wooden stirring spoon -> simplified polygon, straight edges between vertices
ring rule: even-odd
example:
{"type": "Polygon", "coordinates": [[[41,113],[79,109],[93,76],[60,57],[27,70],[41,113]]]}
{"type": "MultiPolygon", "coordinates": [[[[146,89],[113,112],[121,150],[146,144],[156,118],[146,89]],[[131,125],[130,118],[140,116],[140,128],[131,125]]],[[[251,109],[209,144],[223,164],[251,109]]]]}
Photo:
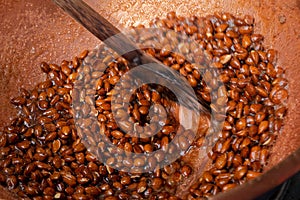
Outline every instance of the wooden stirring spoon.
{"type": "Polygon", "coordinates": [[[182,98],[186,107],[190,108],[191,110],[209,113],[211,107],[199,96],[197,97],[192,90],[186,88],[191,88],[187,82],[178,73],[166,66],[161,63],[154,58],[147,55],[143,52],[129,39],[118,29],[88,5],[81,0],[53,0],[56,4],[77,21],[82,25],[95,36],[102,41],[109,47],[111,48],[130,62],[136,64],[130,66],[133,67],[137,65],[144,66],[143,70],[147,71],[147,75],[155,75],[160,77],[176,88],[176,92],[180,94],[180,98],[182,98]],[[148,64],[150,63],[155,63],[157,67],[146,67],[142,64],[148,64]]]}

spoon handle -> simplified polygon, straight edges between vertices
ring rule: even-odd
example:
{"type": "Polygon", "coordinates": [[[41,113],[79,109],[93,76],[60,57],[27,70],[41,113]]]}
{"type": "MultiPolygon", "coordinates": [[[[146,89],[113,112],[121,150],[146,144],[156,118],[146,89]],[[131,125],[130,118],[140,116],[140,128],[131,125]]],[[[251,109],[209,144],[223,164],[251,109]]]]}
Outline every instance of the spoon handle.
{"type": "Polygon", "coordinates": [[[121,55],[126,59],[131,62],[136,61],[135,59],[140,58],[142,54],[141,50],[117,28],[88,5],[84,1],[80,0],[53,0],[56,4],[77,21],[95,36],[102,41],[108,46],[121,55]]]}

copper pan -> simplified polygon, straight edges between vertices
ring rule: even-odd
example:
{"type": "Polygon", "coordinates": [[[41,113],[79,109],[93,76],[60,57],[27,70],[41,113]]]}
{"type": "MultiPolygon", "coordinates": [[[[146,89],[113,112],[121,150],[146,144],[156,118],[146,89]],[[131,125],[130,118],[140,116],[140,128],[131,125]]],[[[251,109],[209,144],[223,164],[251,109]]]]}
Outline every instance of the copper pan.
{"type": "MultiPolygon", "coordinates": [[[[142,23],[146,24],[154,17],[164,17],[166,13],[172,10],[183,16],[189,16],[193,15],[204,16],[218,11],[231,13],[236,16],[253,15],[255,19],[255,32],[265,36],[264,45],[268,48],[273,48],[278,51],[277,64],[286,69],[287,78],[289,82],[289,91],[288,112],[282,131],[277,140],[270,158],[266,173],[258,179],[216,197],[216,199],[252,199],[282,182],[295,173],[300,170],[300,113],[299,109],[300,105],[300,84],[296,81],[300,80],[300,70],[299,66],[300,52],[300,0],[294,0],[257,0],[253,1],[231,0],[179,0],[175,1],[165,0],[151,0],[147,1],[137,0],[112,0],[108,1],[86,0],[86,2],[92,6],[105,17],[120,28],[142,23]]],[[[9,118],[17,114],[9,102],[10,97],[17,95],[19,86],[29,89],[45,78],[38,67],[41,60],[53,63],[59,63],[64,59],[70,59],[85,49],[93,49],[99,42],[96,38],[65,14],[49,0],[0,0],[0,95],[0,128],[9,122],[9,118]]],[[[0,188],[0,199],[8,199],[12,198],[11,194],[0,188]]]]}

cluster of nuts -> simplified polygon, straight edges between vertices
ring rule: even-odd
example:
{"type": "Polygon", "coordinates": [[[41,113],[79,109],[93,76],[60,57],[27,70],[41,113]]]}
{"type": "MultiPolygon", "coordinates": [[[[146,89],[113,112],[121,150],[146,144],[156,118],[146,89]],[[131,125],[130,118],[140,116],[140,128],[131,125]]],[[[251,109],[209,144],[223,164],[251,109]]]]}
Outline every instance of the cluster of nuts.
{"type": "Polygon", "coordinates": [[[169,98],[171,91],[162,86],[154,84],[144,84],[135,91],[130,91],[133,80],[120,82],[122,87],[128,89],[118,91],[117,85],[130,69],[130,63],[107,48],[102,46],[90,52],[85,51],[71,61],[63,61],[60,65],[41,63],[41,70],[47,74],[47,79],[31,90],[20,89],[20,96],[10,100],[20,111],[18,116],[0,133],[0,184],[4,186],[22,198],[45,199],[179,199],[177,188],[194,176],[193,168],[186,159],[171,157],[174,152],[184,149],[192,150],[206,144],[212,145],[208,155],[213,164],[186,189],[189,193],[183,199],[201,199],[228,190],[260,175],[267,162],[271,147],[283,123],[283,119],[287,110],[285,103],[288,96],[287,81],[284,77],[284,70],[276,65],[275,50],[263,48],[263,35],[253,33],[254,21],[252,17],[237,18],[227,13],[217,13],[211,16],[186,18],[177,16],[174,12],[170,12],[165,19],[155,19],[149,27],[168,31],[158,37],[153,34],[138,34],[139,30],[131,30],[136,35],[135,40],[140,43],[144,51],[176,71],[185,78],[198,96],[209,104],[217,122],[223,122],[220,130],[213,129],[214,122],[209,122],[210,116],[202,115],[196,135],[178,122],[177,102],[169,98]],[[113,96],[116,92],[130,102],[124,110],[124,99],[116,98],[112,104],[113,96]],[[152,157],[145,156],[161,149],[165,150],[152,157]],[[204,143],[213,134],[214,139],[212,143],[204,143]],[[118,148],[111,150],[108,146],[109,142],[118,148]],[[177,36],[178,33],[185,35],[181,41],[177,36]],[[110,140],[103,142],[101,134],[110,140]],[[137,157],[129,157],[129,153],[135,153],[137,157]],[[171,160],[175,162],[158,167],[171,160]],[[138,169],[152,169],[147,172],[138,169]],[[142,134],[150,137],[137,137],[142,134]],[[205,66],[205,60],[211,61],[205,66]],[[136,167],[136,171],[129,170],[136,167]]]}

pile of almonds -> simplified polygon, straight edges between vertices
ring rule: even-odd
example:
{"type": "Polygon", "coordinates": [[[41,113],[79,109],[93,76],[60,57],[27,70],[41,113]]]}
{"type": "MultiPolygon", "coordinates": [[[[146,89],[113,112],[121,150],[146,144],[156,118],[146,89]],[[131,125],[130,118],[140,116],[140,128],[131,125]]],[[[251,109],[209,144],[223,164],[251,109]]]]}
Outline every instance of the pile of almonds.
{"type": "Polygon", "coordinates": [[[193,167],[187,160],[180,157],[170,164],[148,172],[125,172],[133,166],[140,167],[145,165],[154,167],[164,160],[173,160],[162,154],[146,161],[143,157],[128,159],[124,156],[114,156],[117,152],[103,152],[107,144],[99,139],[98,133],[105,134],[114,145],[127,152],[147,154],[163,148],[170,153],[179,149],[185,149],[188,144],[192,142],[191,150],[201,147],[213,132],[215,140],[208,155],[213,164],[188,188],[188,194],[183,199],[201,199],[235,187],[260,175],[267,161],[272,145],[283,124],[283,120],[287,109],[285,105],[288,96],[287,85],[283,68],[276,66],[275,50],[263,48],[263,35],[253,33],[254,21],[252,17],[237,18],[227,13],[217,13],[211,16],[186,18],[177,16],[174,12],[170,12],[165,19],[155,19],[149,27],[171,30],[163,38],[141,37],[137,39],[145,52],[159,60],[185,77],[198,96],[205,100],[216,114],[217,121],[224,121],[222,130],[215,132],[209,125],[209,116],[202,116],[196,138],[191,137],[191,132],[180,124],[175,112],[176,104],[164,93],[167,89],[159,85],[145,84],[129,96],[130,104],[127,111],[119,104],[111,104],[115,86],[123,75],[129,71],[129,63],[124,59],[105,47],[101,46],[91,52],[85,51],[71,61],[63,61],[60,65],[41,63],[41,70],[47,74],[46,80],[30,90],[20,89],[20,96],[10,100],[20,111],[17,117],[0,132],[0,184],[22,198],[43,199],[179,199],[177,188],[194,175],[193,167]],[[149,115],[152,104],[158,117],[152,120],[164,125],[161,130],[154,126],[146,126],[150,120],[149,115]],[[196,41],[197,45],[176,40],[173,33],[184,33],[192,40],[196,41]],[[139,133],[149,133],[158,132],[154,137],[140,138],[129,135],[133,130],[139,133]],[[120,171],[107,166],[98,160],[100,156],[110,165],[116,165],[126,170],[120,171]],[[128,119],[142,126],[140,130],[133,129],[128,119]],[[203,56],[212,63],[208,66],[202,66],[203,56]],[[178,140],[171,145],[167,145],[175,138],[177,132],[181,134],[178,140]],[[175,45],[183,54],[172,52],[175,45]],[[116,119],[121,123],[125,130],[119,128],[116,119]],[[96,117],[98,125],[92,121],[90,117],[96,117]],[[160,43],[160,49],[150,45],[160,43]],[[112,106],[117,110],[114,117],[112,106]],[[168,120],[160,122],[164,117],[168,120]],[[191,58],[196,54],[198,58],[191,58]],[[168,112],[163,112],[162,107],[168,112]],[[225,112],[226,116],[219,113],[225,112]],[[79,103],[73,104],[74,100],[79,103]]]}

